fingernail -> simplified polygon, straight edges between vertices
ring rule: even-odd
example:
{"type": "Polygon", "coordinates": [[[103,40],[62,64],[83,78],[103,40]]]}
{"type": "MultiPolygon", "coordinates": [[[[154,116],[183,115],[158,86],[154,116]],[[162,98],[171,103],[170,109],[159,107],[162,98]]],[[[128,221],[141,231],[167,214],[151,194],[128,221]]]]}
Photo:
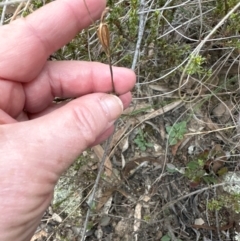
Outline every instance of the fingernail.
{"type": "Polygon", "coordinates": [[[122,102],[117,96],[113,95],[105,95],[105,96],[101,98],[101,105],[106,115],[108,116],[109,122],[116,120],[122,113],[123,111],[123,104],[122,102]]]}

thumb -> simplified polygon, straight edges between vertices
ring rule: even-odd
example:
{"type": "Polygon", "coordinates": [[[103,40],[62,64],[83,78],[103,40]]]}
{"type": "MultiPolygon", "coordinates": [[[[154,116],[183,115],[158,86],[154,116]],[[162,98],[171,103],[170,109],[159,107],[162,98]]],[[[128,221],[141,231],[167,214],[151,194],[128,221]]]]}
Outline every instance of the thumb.
{"type": "Polygon", "coordinates": [[[0,240],[25,240],[32,235],[44,211],[51,201],[53,189],[60,175],[82,151],[92,144],[100,135],[112,125],[115,119],[119,117],[123,109],[122,101],[116,96],[105,94],[96,93],[79,98],[56,110],[42,117],[29,121],[4,125],[0,125],[0,151],[1,155],[0,170],[0,209],[1,213],[0,222],[0,240]]]}
{"type": "MultiPolygon", "coordinates": [[[[37,165],[46,165],[60,175],[72,162],[81,152],[94,143],[97,138],[105,131],[111,127],[116,119],[120,116],[123,110],[123,105],[120,99],[113,95],[103,94],[97,93],[99,94],[91,94],[72,101],[66,105],[54,111],[49,114],[33,120],[9,125],[2,126],[4,134],[0,135],[1,136],[6,138],[1,145],[3,147],[7,143],[5,150],[19,155],[17,159],[8,155],[8,159],[11,158],[11,162],[26,162],[37,165]],[[14,152],[9,150],[9,149],[14,150],[14,152]]],[[[19,163],[15,163],[14,164],[19,165],[19,163]]]]}

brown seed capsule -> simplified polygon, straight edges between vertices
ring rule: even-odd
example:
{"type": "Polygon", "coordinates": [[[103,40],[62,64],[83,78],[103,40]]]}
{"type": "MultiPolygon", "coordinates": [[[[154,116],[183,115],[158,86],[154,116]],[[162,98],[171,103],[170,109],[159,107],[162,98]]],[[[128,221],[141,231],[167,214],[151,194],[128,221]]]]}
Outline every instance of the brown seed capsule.
{"type": "Polygon", "coordinates": [[[99,27],[97,31],[97,34],[100,42],[107,56],[108,57],[110,70],[111,78],[113,93],[115,93],[115,88],[113,78],[113,74],[111,60],[110,42],[110,36],[108,26],[104,21],[105,16],[109,10],[109,8],[105,8],[101,16],[101,19],[99,27]]]}
{"type": "Polygon", "coordinates": [[[105,16],[109,10],[109,8],[105,8],[101,16],[101,21],[98,29],[97,32],[99,40],[102,45],[105,52],[109,57],[110,55],[110,36],[108,26],[104,21],[105,16]]]}
{"type": "Polygon", "coordinates": [[[100,24],[97,32],[99,40],[101,44],[102,45],[105,52],[109,57],[110,53],[110,36],[108,26],[106,23],[102,23],[102,21],[100,24]]]}

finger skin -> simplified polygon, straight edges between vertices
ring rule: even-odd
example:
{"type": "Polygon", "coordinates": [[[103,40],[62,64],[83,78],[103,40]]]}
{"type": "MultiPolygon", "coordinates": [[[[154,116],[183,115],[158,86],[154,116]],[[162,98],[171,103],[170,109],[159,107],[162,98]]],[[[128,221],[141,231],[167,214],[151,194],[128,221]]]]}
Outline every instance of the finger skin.
{"type": "MultiPolygon", "coordinates": [[[[39,112],[35,114],[27,113],[29,119],[35,119],[48,114],[60,108],[61,108],[67,104],[69,103],[66,100],[65,102],[57,103],[53,103],[41,112],[39,112]]],[[[121,100],[124,108],[125,109],[130,105],[132,98],[132,96],[130,92],[128,92],[122,95],[118,96],[121,100]]],[[[26,119],[19,117],[19,121],[21,121],[26,120],[26,119]]]]}
{"type": "Polygon", "coordinates": [[[16,123],[17,121],[13,118],[7,114],[7,113],[0,109],[0,125],[5,124],[16,123]]]}
{"type": "MultiPolygon", "coordinates": [[[[29,82],[37,76],[43,67],[49,55],[67,43],[81,30],[91,24],[91,20],[83,0],[60,0],[49,3],[24,19],[19,19],[8,25],[1,26],[0,31],[0,36],[5,36],[0,38],[0,79],[5,80],[12,80],[24,82],[29,82]]],[[[106,0],[85,0],[90,11],[91,15],[94,20],[100,18],[101,14],[104,9],[106,4],[106,0]]]]}
{"type": "Polygon", "coordinates": [[[114,125],[111,126],[100,135],[92,145],[91,143],[91,147],[95,146],[101,143],[111,136],[114,132],[114,125]]]}
{"type": "Polygon", "coordinates": [[[14,118],[21,112],[25,104],[25,95],[23,87],[21,84],[13,81],[5,81],[7,80],[1,81],[0,79],[0,109],[8,114],[14,118]]]}
{"type": "MultiPolygon", "coordinates": [[[[94,146],[99,144],[106,140],[112,133],[113,135],[114,128],[112,124],[110,127],[99,136],[97,138],[90,146],[94,146]]],[[[63,103],[59,104],[55,104],[50,107],[43,112],[36,115],[37,114],[30,115],[30,117],[31,119],[38,118],[41,116],[48,114],[66,105],[66,103],[63,103]]],[[[124,109],[126,109],[129,105],[132,99],[131,93],[129,92],[121,96],[118,97],[121,99],[124,109]]]]}
{"type": "MultiPolygon", "coordinates": [[[[49,62],[47,63],[39,76],[31,82],[24,85],[24,89],[26,97],[25,108],[29,113],[34,113],[42,111],[50,105],[55,97],[72,98],[81,96],[95,92],[107,92],[109,93],[113,90],[112,85],[110,71],[108,65],[95,62],[73,61],[63,61],[61,62],[49,62]]],[[[114,67],[113,70],[114,87],[118,95],[124,94],[133,88],[136,79],[135,74],[132,70],[126,68],[114,67]]]]}
{"type": "MultiPolygon", "coordinates": [[[[108,65],[94,62],[93,63],[77,61],[64,61],[62,62],[48,62],[40,74],[32,81],[23,85],[23,86],[19,83],[12,81],[0,81],[0,108],[11,116],[15,118],[21,113],[23,108],[30,113],[35,113],[44,112],[46,108],[52,105],[53,97],[69,97],[71,98],[80,96],[95,92],[112,92],[112,86],[110,73],[108,65]]],[[[119,96],[127,92],[134,87],[136,79],[135,73],[127,68],[115,67],[113,69],[114,83],[115,89],[119,96]]]]}

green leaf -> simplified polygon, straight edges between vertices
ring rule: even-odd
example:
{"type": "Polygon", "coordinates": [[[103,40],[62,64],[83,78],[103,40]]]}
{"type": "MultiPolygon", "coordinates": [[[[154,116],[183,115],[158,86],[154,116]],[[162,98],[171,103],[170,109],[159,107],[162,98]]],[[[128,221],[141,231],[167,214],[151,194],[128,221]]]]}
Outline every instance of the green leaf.
{"type": "Polygon", "coordinates": [[[171,132],[172,128],[172,126],[168,126],[167,125],[166,130],[168,134],[171,132]]]}
{"type": "Polygon", "coordinates": [[[142,145],[143,146],[139,146],[139,149],[142,151],[146,151],[146,146],[142,145]]]}
{"type": "Polygon", "coordinates": [[[164,235],[161,239],[161,241],[170,241],[171,239],[168,235],[164,235]]]}
{"type": "Polygon", "coordinates": [[[196,161],[191,161],[187,164],[187,168],[192,169],[190,170],[195,170],[199,168],[199,163],[196,161]]]}
{"type": "Polygon", "coordinates": [[[153,147],[153,144],[151,143],[146,143],[144,144],[148,147],[153,147]]]}
{"type": "Polygon", "coordinates": [[[183,135],[178,135],[178,139],[181,140],[183,139],[183,135]]]}
{"type": "Polygon", "coordinates": [[[217,174],[220,176],[222,176],[228,172],[228,168],[227,167],[223,167],[221,168],[217,171],[217,174]]]}
{"type": "Polygon", "coordinates": [[[172,169],[168,167],[166,167],[166,171],[169,173],[174,173],[179,172],[175,169],[172,169]]]}
{"type": "Polygon", "coordinates": [[[217,181],[216,177],[209,175],[205,176],[203,176],[203,179],[205,183],[209,184],[213,184],[217,182],[217,181]]]}
{"type": "Polygon", "coordinates": [[[181,122],[176,123],[172,126],[168,126],[167,125],[166,130],[169,135],[169,143],[170,145],[174,145],[178,143],[178,141],[183,139],[184,137],[184,135],[187,131],[186,127],[187,123],[186,121],[183,121],[181,122]]]}
{"type": "Polygon", "coordinates": [[[134,143],[138,145],[138,146],[143,145],[142,141],[140,139],[136,139],[135,138],[134,143]]]}
{"type": "Polygon", "coordinates": [[[169,144],[172,145],[176,145],[177,144],[177,140],[175,139],[169,139],[169,144]]]}

